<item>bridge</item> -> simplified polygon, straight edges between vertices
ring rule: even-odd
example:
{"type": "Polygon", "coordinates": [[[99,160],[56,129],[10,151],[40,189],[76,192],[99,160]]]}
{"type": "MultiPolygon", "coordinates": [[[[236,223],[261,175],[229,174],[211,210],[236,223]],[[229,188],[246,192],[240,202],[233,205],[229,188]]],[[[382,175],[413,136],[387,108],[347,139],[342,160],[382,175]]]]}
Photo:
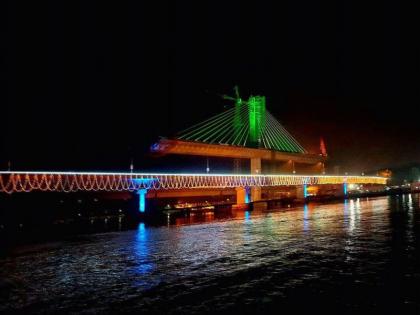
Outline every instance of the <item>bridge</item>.
{"type": "Polygon", "coordinates": [[[223,97],[235,101],[235,106],[219,114],[180,132],[172,138],[162,138],[151,146],[151,152],[156,156],[171,154],[221,158],[234,161],[231,174],[212,174],[207,167],[207,173],[184,174],[154,173],[58,172],[16,171],[0,171],[0,193],[8,194],[33,191],[70,193],[79,191],[96,192],[132,192],[139,197],[139,211],[144,212],[146,208],[146,199],[185,196],[207,196],[228,193],[236,196],[236,205],[273,199],[281,193],[280,189],[294,190],[295,196],[299,199],[306,199],[309,189],[317,189],[322,193],[321,187],[333,186],[336,194],[346,195],[351,184],[358,185],[385,185],[388,178],[376,176],[353,176],[325,175],[325,163],[328,158],[323,141],[319,153],[309,153],[266,109],[265,96],[252,96],[246,101],[240,98],[237,88],[235,97],[223,97]],[[247,164],[248,170],[242,169],[241,164],[247,164]]]}
{"type": "Polygon", "coordinates": [[[340,176],[318,175],[276,175],[272,174],[262,175],[228,174],[174,174],[152,173],[117,173],[95,172],[36,172],[14,171],[2,171],[0,175],[0,192],[9,194],[23,192],[41,191],[46,192],[63,192],[67,193],[81,191],[96,192],[100,191],[113,192],[120,192],[124,191],[135,192],[139,195],[139,210],[144,213],[147,192],[151,190],[198,190],[235,188],[237,193],[236,204],[244,204],[248,200],[257,202],[260,198],[256,195],[247,196],[247,188],[254,188],[288,186],[302,187],[303,197],[306,197],[306,190],[308,185],[343,185],[343,194],[347,193],[347,184],[366,184],[385,185],[388,178],[375,176],[340,176]]]}
{"type": "Polygon", "coordinates": [[[233,159],[235,164],[234,172],[241,173],[240,162],[244,160],[250,161],[249,170],[251,174],[268,173],[272,174],[279,173],[298,172],[304,174],[316,173],[321,174],[325,171],[326,152],[319,152],[322,154],[309,153],[280,123],[266,108],[265,96],[252,96],[246,101],[239,97],[239,93],[236,89],[236,98],[226,97],[235,101],[235,105],[221,113],[182,131],[169,138],[163,138],[151,146],[151,152],[162,155],[171,154],[200,156],[233,159]]]}
{"type": "Polygon", "coordinates": [[[61,192],[92,191],[137,191],[143,189],[151,190],[225,188],[248,187],[265,187],[311,185],[340,184],[386,184],[386,178],[375,176],[339,176],[317,175],[249,175],[221,174],[163,174],[129,173],[57,172],[0,172],[0,192],[6,193],[40,191],[61,192]]]}

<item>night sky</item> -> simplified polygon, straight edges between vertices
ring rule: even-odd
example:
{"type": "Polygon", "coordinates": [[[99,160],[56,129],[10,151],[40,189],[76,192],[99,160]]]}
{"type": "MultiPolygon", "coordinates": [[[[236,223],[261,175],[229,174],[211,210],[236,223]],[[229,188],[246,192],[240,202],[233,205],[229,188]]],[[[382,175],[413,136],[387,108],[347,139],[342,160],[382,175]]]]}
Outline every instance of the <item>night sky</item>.
{"type": "Polygon", "coordinates": [[[420,133],[419,115],[416,110],[420,103],[419,21],[416,10],[401,6],[398,1],[364,2],[358,5],[345,1],[337,2],[261,1],[177,1],[122,1],[118,2],[82,1],[28,2],[24,4],[10,0],[2,18],[1,109],[1,128],[0,169],[5,169],[9,159],[14,170],[128,170],[132,155],[136,170],[146,169],[149,146],[161,136],[168,136],[227,108],[233,104],[220,98],[219,94],[232,94],[233,85],[238,85],[243,97],[260,94],[267,96],[267,109],[310,151],[318,153],[320,135],[324,137],[330,158],[330,166],[339,165],[342,171],[358,172],[420,161],[420,147],[418,137],[420,133]]]}

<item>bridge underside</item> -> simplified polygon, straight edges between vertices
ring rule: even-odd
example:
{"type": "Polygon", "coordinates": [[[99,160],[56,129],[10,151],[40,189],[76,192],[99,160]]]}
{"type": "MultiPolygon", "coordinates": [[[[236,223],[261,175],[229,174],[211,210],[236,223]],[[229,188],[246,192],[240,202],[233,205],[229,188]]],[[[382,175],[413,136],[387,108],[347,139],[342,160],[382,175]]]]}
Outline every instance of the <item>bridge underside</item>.
{"type": "Polygon", "coordinates": [[[187,155],[208,156],[232,158],[255,159],[284,162],[293,161],[297,163],[308,164],[316,164],[320,162],[325,162],[325,156],[303,153],[293,153],[283,152],[265,149],[259,149],[228,145],[214,144],[167,139],[162,139],[159,142],[152,146],[152,152],[159,154],[174,154],[187,155]]]}
{"type": "MultiPolygon", "coordinates": [[[[306,196],[344,196],[345,192],[342,184],[337,184],[333,185],[306,185],[305,189],[301,186],[263,187],[259,189],[259,196],[251,196],[252,190],[245,187],[240,187],[224,189],[191,189],[169,190],[151,190],[147,192],[146,199],[154,199],[161,200],[163,205],[167,200],[171,202],[178,202],[180,203],[195,200],[208,200],[212,201],[242,204],[248,203],[254,201],[293,199],[303,200],[306,196]]],[[[372,192],[382,189],[383,185],[375,184],[369,184],[364,187],[372,192]]]]}

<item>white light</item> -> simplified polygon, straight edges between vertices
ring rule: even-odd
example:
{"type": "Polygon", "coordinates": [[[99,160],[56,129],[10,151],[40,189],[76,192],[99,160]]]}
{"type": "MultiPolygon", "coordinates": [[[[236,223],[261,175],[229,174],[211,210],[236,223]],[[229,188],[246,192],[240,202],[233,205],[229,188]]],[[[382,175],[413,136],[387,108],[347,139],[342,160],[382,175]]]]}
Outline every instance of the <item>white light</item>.
{"type": "Polygon", "coordinates": [[[0,173],[0,192],[8,193],[37,190],[47,191],[63,191],[67,192],[80,190],[127,191],[132,191],[140,189],[166,189],[216,187],[270,186],[277,186],[311,184],[337,184],[346,183],[350,184],[367,183],[386,184],[387,177],[369,176],[364,177],[358,176],[315,175],[267,174],[249,174],[245,175],[239,174],[165,173],[122,173],[100,172],[59,172],[49,171],[43,172],[7,171],[0,173]]]}
{"type": "MultiPolygon", "coordinates": [[[[197,176],[217,177],[221,176],[234,177],[252,177],[256,176],[261,177],[290,177],[321,178],[355,178],[353,179],[361,178],[361,176],[355,175],[344,176],[336,175],[302,175],[280,174],[261,174],[257,175],[249,174],[225,174],[221,173],[217,174],[195,173],[136,173],[114,172],[72,172],[50,171],[0,171],[0,175],[9,175],[13,174],[20,175],[83,175],[87,176],[92,175],[117,176],[128,176],[132,178],[139,176],[151,177],[156,176],[197,176]]],[[[370,176],[365,178],[371,178],[384,179],[387,177],[375,176],[370,176]]]]}

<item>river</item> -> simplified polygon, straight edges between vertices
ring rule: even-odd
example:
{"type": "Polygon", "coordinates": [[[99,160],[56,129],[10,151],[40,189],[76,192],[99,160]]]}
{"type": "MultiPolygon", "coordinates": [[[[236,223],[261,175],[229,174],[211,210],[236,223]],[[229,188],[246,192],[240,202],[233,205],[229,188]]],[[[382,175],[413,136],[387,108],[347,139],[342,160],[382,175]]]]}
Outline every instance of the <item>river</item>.
{"type": "Polygon", "coordinates": [[[354,199],[325,204],[311,203],[307,205],[267,211],[241,212],[234,215],[204,215],[197,219],[181,219],[158,226],[150,226],[141,222],[135,230],[75,235],[59,240],[18,246],[0,258],[1,281],[0,294],[0,313],[72,313],[76,314],[109,313],[168,313],[173,314],[196,313],[280,313],[287,310],[300,311],[331,310],[342,313],[355,313],[362,311],[382,313],[393,309],[399,312],[418,313],[420,308],[420,219],[419,194],[354,199]]]}

